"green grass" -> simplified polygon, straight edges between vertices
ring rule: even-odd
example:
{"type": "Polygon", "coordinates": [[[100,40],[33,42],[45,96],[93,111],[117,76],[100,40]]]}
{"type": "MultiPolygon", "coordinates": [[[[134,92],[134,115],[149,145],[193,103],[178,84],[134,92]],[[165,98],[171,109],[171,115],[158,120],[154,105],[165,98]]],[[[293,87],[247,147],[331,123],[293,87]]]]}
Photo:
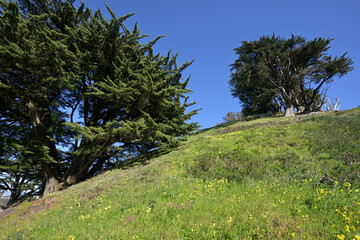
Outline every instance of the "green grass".
{"type": "Polygon", "coordinates": [[[301,118],[268,117],[226,124],[202,131],[192,136],[175,151],[150,160],[147,165],[141,165],[122,170],[113,170],[34,203],[23,203],[10,214],[0,219],[0,237],[7,239],[356,239],[360,238],[360,171],[359,167],[360,155],[360,109],[345,111],[301,118]]]}

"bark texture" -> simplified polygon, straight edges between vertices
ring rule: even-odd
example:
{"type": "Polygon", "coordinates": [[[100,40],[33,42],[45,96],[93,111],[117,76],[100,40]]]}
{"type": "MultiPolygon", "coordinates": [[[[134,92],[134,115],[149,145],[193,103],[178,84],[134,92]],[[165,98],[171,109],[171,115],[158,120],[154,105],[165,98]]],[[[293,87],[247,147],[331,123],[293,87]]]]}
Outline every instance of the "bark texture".
{"type": "Polygon", "coordinates": [[[43,196],[45,196],[51,193],[57,192],[59,189],[59,181],[54,177],[50,177],[52,178],[47,178],[46,180],[43,196]]]}
{"type": "Polygon", "coordinates": [[[286,107],[285,112],[285,117],[291,117],[295,116],[294,109],[294,107],[292,106],[288,106],[290,107],[286,107]]]}

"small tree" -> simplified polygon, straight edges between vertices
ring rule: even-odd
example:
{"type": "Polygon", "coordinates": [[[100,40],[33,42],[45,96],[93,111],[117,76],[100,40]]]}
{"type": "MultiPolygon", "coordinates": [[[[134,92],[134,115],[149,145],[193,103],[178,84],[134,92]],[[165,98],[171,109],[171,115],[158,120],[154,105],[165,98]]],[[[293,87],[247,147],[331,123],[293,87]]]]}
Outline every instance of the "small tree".
{"type": "Polygon", "coordinates": [[[264,36],[257,40],[249,42],[243,41],[242,46],[234,50],[239,56],[235,63],[231,65],[232,73],[229,83],[232,88],[232,95],[245,104],[246,109],[252,109],[247,106],[253,106],[254,109],[264,112],[277,110],[283,106],[285,109],[285,116],[293,116],[295,107],[299,112],[306,111],[316,111],[320,109],[323,103],[325,87],[323,86],[330,84],[336,77],[340,78],[352,70],[352,58],[346,57],[346,53],[340,57],[333,57],[325,55],[332,39],[317,38],[313,40],[307,41],[301,36],[293,36],[289,39],[285,39],[273,36],[264,36]],[[279,107],[272,110],[272,106],[279,107]],[[268,106],[262,109],[261,106],[268,106]]]}
{"type": "Polygon", "coordinates": [[[226,122],[230,122],[243,119],[243,114],[240,112],[229,112],[223,117],[223,121],[226,122]]]}

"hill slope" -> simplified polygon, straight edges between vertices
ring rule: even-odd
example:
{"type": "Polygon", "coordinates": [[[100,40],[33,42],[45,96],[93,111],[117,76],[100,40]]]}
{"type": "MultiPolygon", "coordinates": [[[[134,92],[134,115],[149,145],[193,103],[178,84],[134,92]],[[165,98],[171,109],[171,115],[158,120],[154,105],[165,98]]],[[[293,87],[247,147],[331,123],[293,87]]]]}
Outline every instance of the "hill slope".
{"type": "Polygon", "coordinates": [[[257,119],[227,124],[202,131],[192,136],[176,150],[168,154],[152,159],[148,164],[110,171],[61,192],[33,202],[26,202],[17,207],[0,213],[0,237],[7,239],[360,239],[360,198],[358,189],[360,185],[360,109],[356,109],[334,113],[326,113],[315,116],[286,119],[278,117],[257,119]]]}

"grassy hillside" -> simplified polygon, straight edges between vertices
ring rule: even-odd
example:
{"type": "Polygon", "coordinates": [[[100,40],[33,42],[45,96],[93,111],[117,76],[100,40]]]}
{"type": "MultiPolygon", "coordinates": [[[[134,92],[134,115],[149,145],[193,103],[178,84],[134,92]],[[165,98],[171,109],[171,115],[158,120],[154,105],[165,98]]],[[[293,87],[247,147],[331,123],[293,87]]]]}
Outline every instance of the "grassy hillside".
{"type": "Polygon", "coordinates": [[[153,159],[145,165],[137,165],[124,170],[113,170],[61,192],[33,202],[27,202],[0,214],[0,237],[7,239],[360,239],[360,168],[360,109],[311,116],[287,119],[279,117],[253,119],[215,127],[198,133],[192,136],[176,150],[170,153],[153,159]]]}

